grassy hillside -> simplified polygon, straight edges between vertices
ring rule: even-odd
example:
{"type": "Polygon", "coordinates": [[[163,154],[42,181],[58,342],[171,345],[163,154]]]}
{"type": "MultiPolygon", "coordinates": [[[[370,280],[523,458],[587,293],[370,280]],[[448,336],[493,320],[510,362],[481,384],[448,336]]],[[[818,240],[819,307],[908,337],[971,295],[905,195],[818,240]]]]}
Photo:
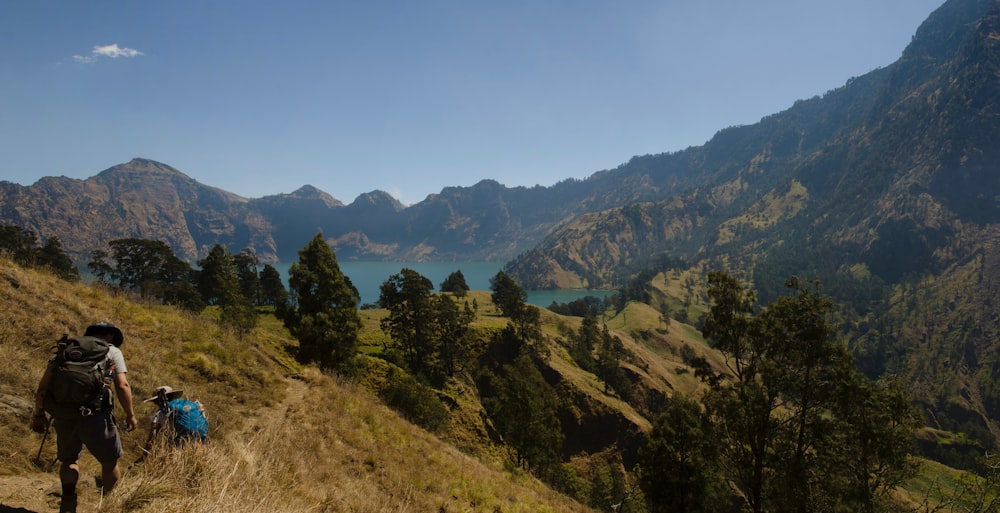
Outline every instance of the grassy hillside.
{"type": "MultiPolygon", "coordinates": [[[[100,467],[88,453],[81,460],[81,511],[91,510],[99,503],[106,512],[266,511],[443,512],[472,511],[496,512],[583,511],[590,510],[556,493],[522,472],[505,470],[498,460],[476,459],[402,419],[364,388],[297,365],[284,350],[294,343],[277,321],[267,318],[244,340],[222,329],[208,315],[190,315],[169,307],[138,303],[125,296],[79,284],[69,284],[42,273],[22,269],[0,257],[0,447],[0,507],[24,511],[47,511],[57,504],[58,476],[51,464],[55,451],[53,436],[46,438],[39,461],[34,461],[42,438],[28,430],[33,392],[55,340],[64,333],[77,334],[95,320],[110,320],[122,328],[127,338],[123,346],[140,418],[140,430],[123,434],[125,476],[117,489],[102,499],[92,482],[100,467]],[[200,399],[206,406],[211,422],[212,442],[199,451],[158,448],[140,464],[131,465],[140,454],[152,408],[140,401],[163,383],[185,390],[186,396],[200,399]]],[[[378,337],[369,324],[365,337],[378,337]]]]}
{"type": "MultiPolygon", "coordinates": [[[[183,512],[189,511],[518,512],[584,512],[592,510],[556,492],[511,463],[511,452],[497,438],[474,387],[455,381],[438,393],[449,409],[448,423],[434,434],[414,426],[376,397],[392,364],[376,357],[387,341],[379,326],[384,310],[362,310],[361,348],[367,363],[359,380],[344,380],[298,364],[288,354],[296,345],[278,320],[264,315],[258,328],[242,339],[220,328],[209,311],[197,316],[168,307],[142,303],[110,291],[65,281],[0,260],[0,447],[0,511],[49,511],[58,505],[54,436],[42,440],[28,429],[33,392],[55,340],[63,333],[75,334],[96,320],[112,320],[126,332],[125,351],[141,423],[137,431],[124,433],[124,478],[117,489],[102,499],[93,481],[100,467],[88,453],[82,459],[81,510],[183,512]],[[212,442],[200,450],[175,450],[161,444],[138,465],[152,407],[140,401],[166,383],[205,403],[210,417],[212,442]]],[[[642,400],[622,401],[592,374],[581,369],[569,354],[569,336],[580,327],[580,319],[540,311],[547,347],[546,380],[555,385],[573,418],[562,418],[567,436],[564,457],[585,497],[605,469],[601,462],[617,462],[620,471],[630,470],[636,447],[655,419],[642,400]]],[[[652,278],[653,306],[634,302],[604,323],[635,357],[621,362],[639,397],[677,393],[696,397],[703,386],[684,361],[698,355],[721,369],[721,356],[707,346],[695,328],[676,319],[697,319],[706,309],[704,285],[692,272],[668,271],[652,278]]],[[[915,511],[959,511],[973,498],[970,489],[991,500],[994,494],[974,479],[942,465],[922,461],[920,473],[897,496],[915,511]]],[[[489,292],[473,291],[470,296],[480,307],[474,327],[484,333],[502,329],[507,322],[490,302],[489,292]]],[[[633,497],[632,509],[643,512],[640,498],[633,497]]]]}

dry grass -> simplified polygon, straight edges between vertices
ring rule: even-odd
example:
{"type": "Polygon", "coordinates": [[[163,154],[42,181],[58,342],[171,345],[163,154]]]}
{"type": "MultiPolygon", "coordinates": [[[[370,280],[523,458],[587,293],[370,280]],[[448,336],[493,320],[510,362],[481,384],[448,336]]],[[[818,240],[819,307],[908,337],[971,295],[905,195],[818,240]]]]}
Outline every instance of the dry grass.
{"type": "MultiPolygon", "coordinates": [[[[242,340],[218,326],[210,315],[192,315],[167,307],[136,302],[127,297],[81,284],[67,284],[43,273],[22,269],[0,258],[0,448],[0,502],[3,506],[41,511],[52,507],[53,498],[45,493],[58,488],[58,477],[51,468],[41,469],[33,462],[41,438],[27,429],[34,389],[55,340],[63,333],[76,334],[95,320],[110,320],[122,328],[127,338],[123,345],[142,429],[122,434],[125,451],[123,481],[110,495],[100,498],[88,476],[81,480],[81,506],[111,513],[148,511],[165,512],[210,511],[229,512],[317,511],[344,512],[501,512],[590,511],[524,474],[505,472],[500,463],[476,460],[401,418],[361,387],[295,364],[283,349],[294,345],[278,321],[266,317],[254,332],[242,340]],[[210,416],[212,441],[200,449],[159,446],[141,464],[129,465],[140,455],[151,407],[140,402],[162,383],[184,389],[187,396],[202,400],[210,416]],[[25,490],[25,482],[38,488],[25,490]]],[[[87,454],[80,461],[83,477],[100,472],[97,463],[87,454]]],[[[42,449],[42,460],[50,461],[55,449],[51,435],[42,449]]]]}

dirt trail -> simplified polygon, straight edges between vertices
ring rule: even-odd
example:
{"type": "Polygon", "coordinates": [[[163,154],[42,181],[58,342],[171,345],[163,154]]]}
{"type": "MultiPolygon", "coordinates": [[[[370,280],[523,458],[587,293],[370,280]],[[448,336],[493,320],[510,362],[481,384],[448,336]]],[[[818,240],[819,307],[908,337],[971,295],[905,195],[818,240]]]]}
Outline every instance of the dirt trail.
{"type": "MultiPolygon", "coordinates": [[[[48,472],[36,472],[14,475],[4,475],[0,468],[0,513],[45,513],[58,510],[61,492],[58,475],[58,463],[54,463],[48,472]]],[[[281,404],[265,412],[262,416],[248,419],[246,430],[253,430],[277,422],[281,422],[288,412],[299,408],[306,396],[308,385],[296,376],[286,379],[287,387],[286,394],[281,404]]],[[[94,481],[88,477],[88,469],[97,463],[86,467],[78,485],[78,513],[98,511],[101,499],[101,494],[94,481]]],[[[89,458],[85,450],[84,458],[89,458]]],[[[123,475],[123,479],[128,479],[127,475],[123,475]]]]}
{"type": "MultiPolygon", "coordinates": [[[[0,513],[40,513],[59,510],[59,496],[60,490],[57,470],[48,473],[40,472],[17,475],[0,475],[0,513]]],[[[100,499],[99,494],[91,481],[89,488],[83,482],[78,491],[80,503],[77,511],[91,511],[96,510],[100,499]]]]}
{"type": "Polygon", "coordinates": [[[297,410],[304,402],[308,387],[308,385],[299,375],[292,375],[285,379],[287,386],[285,396],[279,405],[264,412],[261,416],[250,419],[246,426],[245,430],[253,430],[272,425],[276,423],[283,423],[289,412],[297,410]]]}

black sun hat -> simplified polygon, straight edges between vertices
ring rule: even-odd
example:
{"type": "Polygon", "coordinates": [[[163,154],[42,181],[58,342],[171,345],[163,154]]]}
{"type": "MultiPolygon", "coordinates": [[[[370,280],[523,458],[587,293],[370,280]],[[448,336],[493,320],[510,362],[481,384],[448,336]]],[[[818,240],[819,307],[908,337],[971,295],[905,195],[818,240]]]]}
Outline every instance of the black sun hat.
{"type": "Polygon", "coordinates": [[[120,347],[123,342],[123,335],[120,329],[110,322],[106,321],[102,321],[88,326],[84,334],[86,336],[100,336],[109,333],[113,335],[112,343],[116,347],[120,347]]]}

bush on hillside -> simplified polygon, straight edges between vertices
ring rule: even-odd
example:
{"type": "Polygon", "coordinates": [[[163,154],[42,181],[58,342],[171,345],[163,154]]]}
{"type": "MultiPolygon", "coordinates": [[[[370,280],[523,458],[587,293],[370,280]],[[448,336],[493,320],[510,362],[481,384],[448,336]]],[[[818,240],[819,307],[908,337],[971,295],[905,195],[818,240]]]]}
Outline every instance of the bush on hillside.
{"type": "Polygon", "coordinates": [[[379,394],[383,401],[389,406],[397,411],[410,421],[432,432],[439,432],[445,425],[448,419],[448,409],[444,406],[430,387],[422,384],[410,375],[392,369],[387,377],[388,382],[379,394]]]}

